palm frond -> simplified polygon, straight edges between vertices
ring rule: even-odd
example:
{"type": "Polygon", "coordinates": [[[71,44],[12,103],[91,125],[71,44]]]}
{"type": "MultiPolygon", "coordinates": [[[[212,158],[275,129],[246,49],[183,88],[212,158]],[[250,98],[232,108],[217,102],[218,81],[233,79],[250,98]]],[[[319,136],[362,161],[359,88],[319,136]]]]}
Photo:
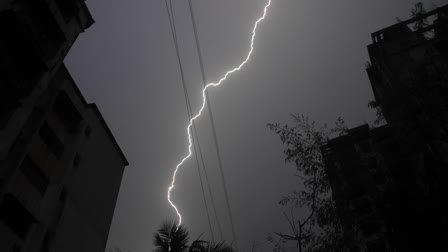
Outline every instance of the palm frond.
{"type": "Polygon", "coordinates": [[[154,235],[153,243],[155,247],[155,252],[183,252],[187,251],[188,247],[188,240],[189,242],[188,232],[184,226],[177,227],[176,223],[167,221],[168,222],[164,222],[154,235]]]}

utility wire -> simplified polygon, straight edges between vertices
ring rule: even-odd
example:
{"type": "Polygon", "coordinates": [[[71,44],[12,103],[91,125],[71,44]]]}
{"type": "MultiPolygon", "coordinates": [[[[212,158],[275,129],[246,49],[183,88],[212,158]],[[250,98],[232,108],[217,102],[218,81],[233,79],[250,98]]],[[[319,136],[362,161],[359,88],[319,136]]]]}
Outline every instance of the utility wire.
{"type": "MultiPolygon", "coordinates": [[[[220,239],[223,240],[223,234],[221,226],[218,215],[216,209],[216,205],[214,199],[212,190],[210,184],[209,179],[202,152],[198,135],[196,128],[196,127],[193,123],[193,129],[196,136],[198,146],[198,150],[202,164],[203,171],[205,175],[205,179],[209,193],[214,213],[215,218],[218,228],[220,235],[220,239]]],[[[174,12],[171,10],[173,9],[172,5],[172,1],[170,0],[170,6],[171,12],[170,21],[172,25],[172,32],[173,32],[176,43],[177,48],[177,52],[181,51],[179,49],[177,37],[177,31],[175,25],[174,12]]],[[[186,108],[190,107],[190,118],[192,114],[190,101],[188,97],[188,92],[186,96],[189,103],[186,108]]],[[[187,90],[185,83],[184,85],[184,90],[187,90]]],[[[199,171],[199,175],[201,178],[201,175],[199,171]]],[[[180,61],[180,55],[178,60],[180,61]]]]}
{"type": "MultiPolygon", "coordinates": [[[[171,0],[170,1],[168,6],[167,0],[165,0],[165,5],[167,12],[170,24],[171,32],[173,39],[175,47],[180,71],[181,75],[182,85],[184,93],[188,117],[190,121],[192,117],[191,105],[186,85],[182,64],[181,61],[180,52],[178,44],[176,28],[175,23],[174,14],[171,0]]],[[[212,227],[205,193],[202,176],[200,170],[200,165],[198,156],[197,152],[201,153],[200,157],[205,170],[205,164],[204,162],[197,132],[195,125],[193,123],[193,130],[195,134],[198,149],[196,149],[196,145],[193,146],[194,149],[198,172],[200,180],[201,188],[209,226],[212,239],[214,242],[214,235],[212,227]]]]}
{"type": "MultiPolygon", "coordinates": [[[[177,33],[175,24],[174,13],[172,5],[172,1],[170,0],[169,17],[170,18],[171,30],[173,35],[173,39],[175,44],[178,61],[182,79],[182,83],[185,99],[187,110],[188,116],[191,120],[192,114],[191,103],[189,97],[184,76],[182,63],[181,62],[180,51],[177,38],[177,33]]],[[[193,130],[195,134],[196,140],[197,146],[198,144],[198,149],[196,149],[196,145],[194,146],[194,150],[197,163],[198,174],[200,179],[202,193],[208,221],[211,234],[212,240],[214,240],[214,235],[211,223],[206,197],[204,189],[202,176],[200,171],[200,167],[197,154],[199,151],[200,155],[201,162],[205,170],[205,165],[200,144],[199,138],[196,127],[193,123],[193,130]]]]}
{"type": "MultiPolygon", "coordinates": [[[[235,246],[238,252],[237,238],[234,226],[233,217],[231,209],[226,183],[220,152],[216,130],[212,110],[208,93],[206,90],[205,94],[208,108],[209,116],[211,123],[212,132],[217,155],[219,170],[220,170],[221,180],[223,185],[226,203],[227,208],[230,220],[231,228],[235,246]]],[[[191,0],[188,0],[190,13],[195,37],[196,45],[201,73],[202,78],[204,87],[205,87],[207,83],[205,75],[204,65],[203,61],[202,52],[199,39],[196,22],[193,5],[191,0]]]]}

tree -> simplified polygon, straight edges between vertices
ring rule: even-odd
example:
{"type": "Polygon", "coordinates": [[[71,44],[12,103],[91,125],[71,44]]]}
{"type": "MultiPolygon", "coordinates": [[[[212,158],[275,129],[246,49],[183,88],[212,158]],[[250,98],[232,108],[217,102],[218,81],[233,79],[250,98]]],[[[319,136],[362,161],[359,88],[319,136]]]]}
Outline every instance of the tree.
{"type": "Polygon", "coordinates": [[[155,247],[154,251],[159,252],[231,252],[233,251],[232,247],[228,245],[223,242],[217,243],[201,240],[199,238],[192,242],[190,246],[188,245],[189,241],[189,237],[188,230],[182,225],[178,227],[174,222],[164,222],[154,235],[153,243],[155,247]]]}
{"type": "Polygon", "coordinates": [[[175,252],[186,252],[188,248],[188,240],[189,242],[188,232],[183,225],[177,227],[175,223],[169,222],[164,222],[154,235],[154,239],[153,242],[156,248],[155,251],[158,252],[166,252],[170,251],[175,252]]]}
{"type": "MultiPolygon", "coordinates": [[[[334,128],[330,130],[325,126],[318,129],[313,121],[302,115],[292,115],[294,122],[294,126],[275,124],[268,124],[267,127],[278,135],[286,148],[284,151],[286,163],[295,163],[297,173],[294,175],[303,182],[304,189],[283,197],[278,204],[290,208],[289,213],[284,212],[284,216],[288,222],[291,229],[290,233],[274,232],[274,234],[278,239],[276,243],[276,251],[282,251],[282,241],[295,241],[298,251],[344,251],[345,245],[341,224],[336,211],[336,207],[331,195],[331,189],[325,171],[322,154],[320,148],[325,145],[331,135],[337,134],[342,135],[348,130],[343,121],[340,117],[336,122],[334,128]],[[307,216],[300,218],[295,217],[294,213],[297,208],[305,208],[309,210],[307,216]]],[[[275,239],[271,236],[270,241],[274,243],[275,239]]]]}
{"type": "Polygon", "coordinates": [[[419,3],[416,3],[411,11],[411,17],[413,18],[417,18],[419,19],[415,22],[414,27],[415,30],[420,30],[424,28],[424,27],[428,25],[428,22],[426,18],[420,18],[427,12],[422,2],[417,2],[419,3]]]}

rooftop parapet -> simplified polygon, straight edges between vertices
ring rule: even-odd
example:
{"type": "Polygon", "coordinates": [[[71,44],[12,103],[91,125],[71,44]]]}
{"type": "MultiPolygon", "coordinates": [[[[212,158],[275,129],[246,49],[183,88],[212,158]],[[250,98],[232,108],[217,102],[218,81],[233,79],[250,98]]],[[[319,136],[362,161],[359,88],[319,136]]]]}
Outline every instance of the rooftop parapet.
{"type": "Polygon", "coordinates": [[[448,4],[438,8],[401,22],[375,32],[371,34],[373,44],[377,44],[386,41],[394,40],[399,37],[403,35],[403,33],[414,34],[424,34],[427,39],[433,38],[436,32],[437,26],[437,22],[441,22],[443,19],[446,23],[448,20],[448,4]],[[420,21],[423,25],[417,29],[415,29],[415,24],[420,21]],[[424,20],[426,22],[421,22],[424,20]]]}

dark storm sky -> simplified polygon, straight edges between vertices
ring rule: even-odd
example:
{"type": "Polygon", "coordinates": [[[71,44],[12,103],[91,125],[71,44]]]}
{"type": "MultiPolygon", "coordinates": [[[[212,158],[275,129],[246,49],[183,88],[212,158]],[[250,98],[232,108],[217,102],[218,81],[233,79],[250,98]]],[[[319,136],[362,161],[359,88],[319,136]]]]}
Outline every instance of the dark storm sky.
{"type": "MultiPolygon", "coordinates": [[[[295,168],[284,164],[282,152],[283,148],[277,136],[264,127],[268,122],[290,122],[289,113],[304,113],[320,123],[330,123],[341,115],[351,127],[373,121],[375,113],[366,107],[372,95],[364,65],[368,58],[366,47],[370,42],[370,33],[395,23],[395,17],[408,18],[415,0],[326,0],[274,0],[266,18],[259,26],[253,57],[243,70],[233,75],[221,86],[210,91],[210,95],[236,229],[241,252],[250,251],[253,243],[257,244],[255,251],[270,251],[265,239],[268,233],[287,227],[277,203],[282,194],[300,186],[292,177],[295,168]]],[[[135,252],[152,251],[152,235],[162,221],[176,216],[166,200],[166,193],[174,167],[187,151],[186,126],[188,122],[177,62],[163,0],[88,0],[88,5],[96,23],[78,38],[66,61],[67,66],[88,101],[97,103],[103,115],[130,162],[125,172],[109,237],[108,248],[118,247],[135,252]]],[[[207,78],[214,82],[246,57],[254,22],[262,13],[266,0],[193,0],[207,78]]],[[[178,174],[177,190],[173,190],[173,199],[177,203],[194,238],[203,233],[202,238],[208,238],[209,234],[197,170],[194,159],[190,159],[178,174]]],[[[196,112],[200,103],[201,82],[187,0],[174,0],[181,55],[192,105],[196,112]]],[[[198,122],[199,133],[221,223],[224,227],[225,239],[230,240],[230,228],[214,152],[208,118],[204,115],[198,122]]],[[[441,6],[445,1],[435,0],[426,2],[428,9],[433,3],[441,6]]]]}

